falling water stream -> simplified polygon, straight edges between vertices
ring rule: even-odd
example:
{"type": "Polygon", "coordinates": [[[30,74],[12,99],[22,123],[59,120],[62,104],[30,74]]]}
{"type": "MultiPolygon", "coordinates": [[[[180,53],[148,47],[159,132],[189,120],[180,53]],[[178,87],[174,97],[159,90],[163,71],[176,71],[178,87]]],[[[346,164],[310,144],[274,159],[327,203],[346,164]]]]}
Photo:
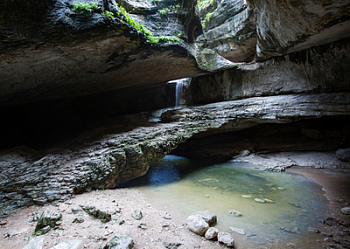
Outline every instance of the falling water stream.
{"type": "Polygon", "coordinates": [[[230,163],[207,165],[181,157],[168,155],[156,166],[151,168],[145,176],[131,182],[129,186],[137,186],[150,202],[162,210],[168,211],[175,218],[185,221],[188,216],[199,211],[209,210],[218,216],[218,222],[216,226],[220,231],[230,231],[230,227],[242,229],[247,233],[243,235],[233,233],[236,248],[287,248],[291,246],[297,248],[320,248],[321,244],[316,240],[322,240],[321,234],[313,232],[321,226],[320,220],[327,209],[327,202],[323,194],[321,187],[306,177],[295,174],[259,171],[246,166],[241,166],[230,163]],[[241,212],[243,216],[237,217],[228,215],[229,209],[241,212]],[[255,198],[272,200],[274,203],[256,203],[255,198]],[[290,230],[281,230],[282,227],[290,230]]]}

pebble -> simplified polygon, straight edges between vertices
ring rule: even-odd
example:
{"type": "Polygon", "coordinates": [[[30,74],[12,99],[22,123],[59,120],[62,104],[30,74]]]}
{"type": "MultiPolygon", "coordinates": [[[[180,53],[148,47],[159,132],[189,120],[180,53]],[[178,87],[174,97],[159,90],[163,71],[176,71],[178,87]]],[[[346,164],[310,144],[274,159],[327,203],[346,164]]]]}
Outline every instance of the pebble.
{"type": "Polygon", "coordinates": [[[251,198],[251,196],[249,195],[241,195],[241,197],[246,198],[251,198]]]}

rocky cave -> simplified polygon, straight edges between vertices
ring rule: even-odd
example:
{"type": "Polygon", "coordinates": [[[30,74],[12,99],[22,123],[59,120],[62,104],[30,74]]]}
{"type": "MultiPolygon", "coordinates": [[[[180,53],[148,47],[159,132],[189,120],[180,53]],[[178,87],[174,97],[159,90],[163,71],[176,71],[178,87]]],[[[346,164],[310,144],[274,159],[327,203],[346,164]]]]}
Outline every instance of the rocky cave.
{"type": "MultiPolygon", "coordinates": [[[[112,189],[146,174],[152,166],[169,153],[197,160],[219,162],[233,161],[247,163],[271,171],[283,171],[291,167],[307,167],[322,170],[335,170],[350,181],[350,0],[344,0],[197,0],[11,0],[0,1],[0,111],[2,119],[0,131],[0,220],[0,227],[5,229],[10,224],[5,222],[16,210],[34,206],[56,205],[68,202],[78,195],[95,190],[112,189]],[[86,3],[85,8],[78,9],[76,3],[86,3]]],[[[313,248],[350,248],[349,217],[339,209],[350,204],[350,196],[345,195],[336,214],[335,231],[313,248]]],[[[196,248],[188,245],[171,246],[165,248],[196,248]]],[[[164,248],[144,245],[139,243],[135,248],[164,248]]],[[[91,246],[71,246],[66,248],[99,248],[91,246]]],[[[271,245],[263,248],[283,248],[271,245]]],[[[224,248],[211,246],[201,248],[224,248]]]]}

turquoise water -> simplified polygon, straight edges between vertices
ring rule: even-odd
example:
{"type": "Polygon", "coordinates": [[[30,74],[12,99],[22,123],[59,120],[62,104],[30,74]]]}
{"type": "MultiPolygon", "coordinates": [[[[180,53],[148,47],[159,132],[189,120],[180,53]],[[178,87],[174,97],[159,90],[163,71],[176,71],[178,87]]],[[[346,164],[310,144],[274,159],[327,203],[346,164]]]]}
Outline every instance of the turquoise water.
{"type": "Polygon", "coordinates": [[[320,248],[321,244],[316,240],[324,240],[321,236],[313,231],[321,226],[320,220],[327,209],[327,203],[320,186],[308,178],[295,174],[260,171],[245,166],[241,166],[230,163],[207,165],[180,157],[168,155],[156,166],[151,168],[146,176],[131,183],[133,185],[138,184],[138,187],[150,202],[155,204],[159,209],[167,211],[177,218],[185,221],[188,216],[199,211],[209,210],[218,216],[218,223],[215,227],[222,231],[229,231],[231,227],[244,229],[246,235],[232,233],[235,239],[236,248],[286,248],[290,247],[299,248],[320,248]],[[242,213],[242,217],[234,217],[227,214],[230,209],[242,213]],[[273,203],[256,203],[255,198],[266,199],[273,203]],[[292,233],[279,229],[282,227],[289,229],[292,233]]]}

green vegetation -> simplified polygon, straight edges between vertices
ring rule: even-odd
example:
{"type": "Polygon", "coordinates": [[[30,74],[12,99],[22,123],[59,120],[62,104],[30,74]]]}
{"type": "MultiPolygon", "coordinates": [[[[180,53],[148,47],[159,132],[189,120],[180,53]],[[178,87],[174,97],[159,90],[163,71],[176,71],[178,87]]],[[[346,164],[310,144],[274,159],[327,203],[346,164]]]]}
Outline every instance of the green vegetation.
{"type": "Polygon", "coordinates": [[[205,22],[209,20],[210,20],[211,16],[212,18],[213,13],[209,12],[208,14],[207,12],[205,19],[201,21],[201,24],[204,30],[205,27],[205,22]]]}
{"type": "Polygon", "coordinates": [[[109,11],[104,11],[106,12],[102,12],[101,15],[105,15],[112,19],[114,18],[114,13],[109,11]]]}
{"type": "Polygon", "coordinates": [[[91,13],[95,10],[98,9],[98,5],[97,2],[89,2],[91,3],[83,2],[75,2],[73,5],[74,10],[79,14],[83,14],[87,15],[91,13]]]}
{"type": "Polygon", "coordinates": [[[135,28],[136,28],[137,31],[140,32],[144,33],[147,37],[148,40],[146,41],[149,43],[157,43],[162,41],[171,43],[172,42],[179,42],[180,40],[178,37],[174,36],[154,36],[152,32],[144,26],[141,24],[135,21],[131,18],[126,10],[121,6],[119,8],[120,10],[123,14],[125,18],[127,23],[135,28]]]}
{"type": "Polygon", "coordinates": [[[152,0],[152,3],[155,4],[156,4],[162,1],[163,0],[152,0]]]}
{"type": "Polygon", "coordinates": [[[210,5],[214,5],[213,4],[215,0],[197,0],[197,6],[200,8],[198,9],[202,9],[210,5]]]}

